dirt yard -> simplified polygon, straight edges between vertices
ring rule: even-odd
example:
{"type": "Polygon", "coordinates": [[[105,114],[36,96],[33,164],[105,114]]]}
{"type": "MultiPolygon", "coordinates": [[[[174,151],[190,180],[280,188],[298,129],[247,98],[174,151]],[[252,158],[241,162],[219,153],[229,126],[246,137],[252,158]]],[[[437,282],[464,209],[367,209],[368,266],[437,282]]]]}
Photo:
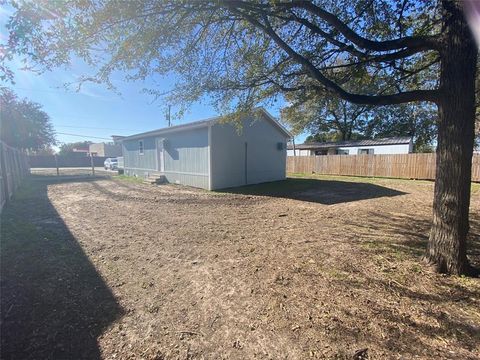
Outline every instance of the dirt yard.
{"type": "MultiPolygon", "coordinates": [[[[282,183],[242,188],[233,193],[215,193],[172,185],[153,186],[126,179],[30,180],[2,214],[1,248],[1,358],[9,359],[353,359],[480,359],[480,279],[439,276],[425,268],[420,259],[427,241],[431,209],[433,183],[401,180],[320,177],[316,179],[293,178],[282,183]]],[[[471,261],[480,267],[480,187],[475,185],[472,194],[470,249],[471,261]]]]}

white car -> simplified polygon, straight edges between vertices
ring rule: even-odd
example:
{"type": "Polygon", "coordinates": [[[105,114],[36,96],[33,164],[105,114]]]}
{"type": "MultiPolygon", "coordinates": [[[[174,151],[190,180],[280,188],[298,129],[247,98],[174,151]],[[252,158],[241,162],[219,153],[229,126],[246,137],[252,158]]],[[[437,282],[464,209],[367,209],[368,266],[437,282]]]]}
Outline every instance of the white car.
{"type": "Polygon", "coordinates": [[[105,170],[117,170],[118,168],[118,162],[117,158],[107,158],[104,162],[104,166],[105,170]]]}

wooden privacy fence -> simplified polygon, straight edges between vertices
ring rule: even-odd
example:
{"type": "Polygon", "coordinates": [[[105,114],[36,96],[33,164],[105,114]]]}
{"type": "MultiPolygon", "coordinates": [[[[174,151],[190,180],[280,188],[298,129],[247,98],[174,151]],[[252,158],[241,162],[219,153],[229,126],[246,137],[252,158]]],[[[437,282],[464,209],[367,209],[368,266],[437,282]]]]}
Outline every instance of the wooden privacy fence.
{"type": "Polygon", "coordinates": [[[29,169],[28,158],[26,154],[19,150],[9,146],[6,144],[0,141],[0,211],[8,200],[9,200],[21,182],[23,178],[29,174],[29,169]]]}
{"type": "Polygon", "coordinates": [[[92,156],[94,157],[87,156],[84,154],[80,155],[73,156],[67,155],[68,156],[46,155],[35,155],[29,156],[29,163],[31,168],[45,168],[68,167],[91,167],[92,160],[95,167],[104,167],[104,161],[109,157],[92,156]]]}
{"type": "MultiPolygon", "coordinates": [[[[287,173],[313,173],[329,175],[343,175],[356,176],[379,177],[435,180],[436,155],[432,153],[424,154],[406,154],[384,155],[331,155],[309,156],[287,156],[287,173]]],[[[472,181],[480,182],[480,155],[474,154],[472,162],[472,181]]]]}

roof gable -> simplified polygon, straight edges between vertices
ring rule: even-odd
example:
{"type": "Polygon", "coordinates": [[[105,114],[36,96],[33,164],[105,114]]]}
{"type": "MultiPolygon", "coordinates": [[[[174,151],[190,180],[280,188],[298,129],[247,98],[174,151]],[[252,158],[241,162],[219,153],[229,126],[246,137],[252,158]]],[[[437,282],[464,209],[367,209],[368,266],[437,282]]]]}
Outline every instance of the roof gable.
{"type": "Polygon", "coordinates": [[[269,112],[262,107],[260,107],[255,110],[258,110],[263,117],[268,121],[288,138],[292,138],[293,136],[290,132],[277,121],[269,112]]]}
{"type": "MultiPolygon", "coordinates": [[[[216,117],[208,118],[204,120],[197,121],[185,124],[168,127],[137,134],[132,135],[124,137],[121,141],[138,139],[153,136],[157,136],[170,133],[194,129],[214,125],[222,120],[223,116],[218,116],[216,117]]],[[[286,138],[291,138],[292,136],[271,114],[262,107],[254,108],[253,112],[257,112],[272,125],[285,135],[286,138]]]]}

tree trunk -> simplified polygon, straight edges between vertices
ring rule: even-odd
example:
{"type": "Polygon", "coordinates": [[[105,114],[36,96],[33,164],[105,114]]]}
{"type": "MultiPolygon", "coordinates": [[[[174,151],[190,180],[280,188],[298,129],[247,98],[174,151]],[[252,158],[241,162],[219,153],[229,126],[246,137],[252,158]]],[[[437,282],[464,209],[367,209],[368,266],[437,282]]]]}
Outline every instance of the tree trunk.
{"type": "Polygon", "coordinates": [[[471,270],[466,254],[467,250],[467,245],[466,241],[469,227],[469,215],[471,176],[471,168],[474,138],[475,106],[475,78],[477,54],[477,48],[463,15],[461,2],[450,0],[443,0],[443,7],[445,12],[444,17],[443,33],[445,37],[445,47],[441,54],[442,59],[440,78],[440,87],[443,92],[438,107],[439,114],[436,176],[433,207],[433,222],[430,234],[427,254],[426,258],[439,272],[453,274],[468,274],[471,270]]]}

